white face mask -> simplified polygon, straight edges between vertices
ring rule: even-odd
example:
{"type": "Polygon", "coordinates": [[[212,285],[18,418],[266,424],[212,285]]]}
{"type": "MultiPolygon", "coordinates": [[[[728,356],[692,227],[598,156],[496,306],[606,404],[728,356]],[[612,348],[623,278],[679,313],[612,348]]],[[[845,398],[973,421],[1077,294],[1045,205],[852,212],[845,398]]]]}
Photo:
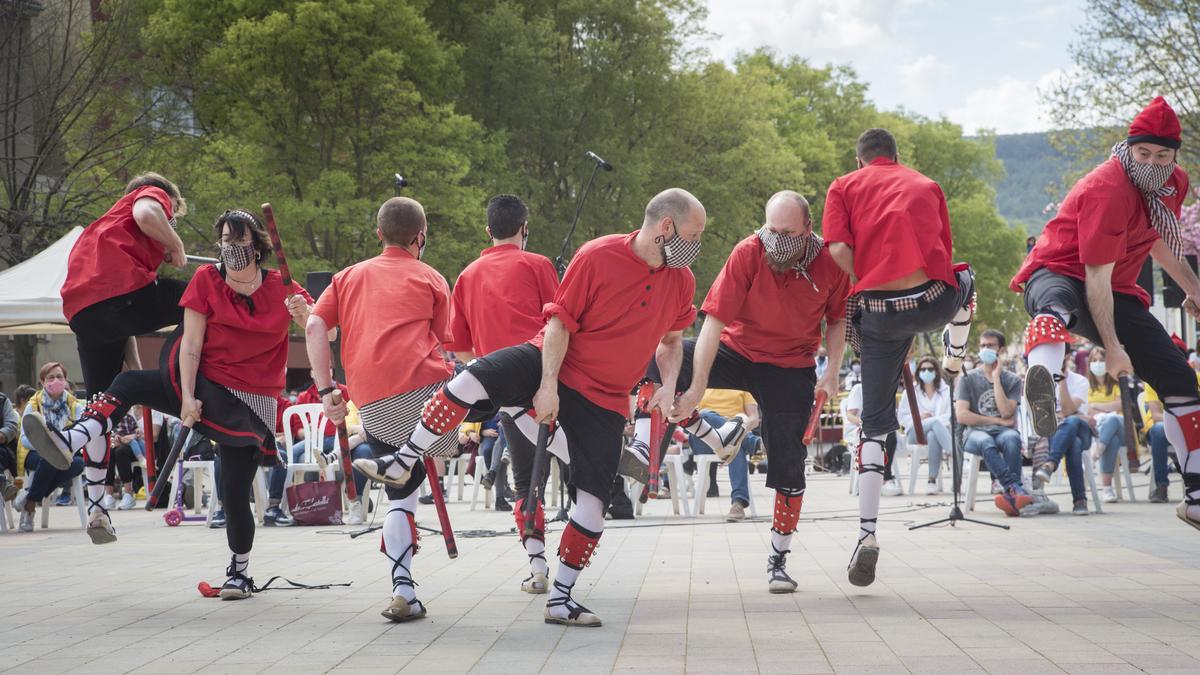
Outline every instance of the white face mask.
{"type": "Polygon", "coordinates": [[[1097,361],[1089,363],[1089,369],[1094,376],[1098,378],[1103,378],[1107,373],[1107,367],[1105,361],[1097,361]]]}

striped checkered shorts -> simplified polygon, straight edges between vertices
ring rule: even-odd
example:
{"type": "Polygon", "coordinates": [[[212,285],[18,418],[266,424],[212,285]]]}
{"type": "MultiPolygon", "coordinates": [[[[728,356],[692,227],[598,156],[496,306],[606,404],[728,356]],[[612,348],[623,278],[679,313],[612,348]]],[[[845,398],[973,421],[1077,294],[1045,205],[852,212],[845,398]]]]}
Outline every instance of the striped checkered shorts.
{"type": "MultiPolygon", "coordinates": [[[[394,448],[399,448],[407,442],[413,430],[420,422],[425,403],[442,387],[450,380],[446,380],[364,405],[360,409],[363,426],[368,434],[394,448]]],[[[453,431],[441,437],[429,450],[428,456],[445,457],[457,455],[458,449],[457,432],[453,431]]]]}
{"type": "Polygon", "coordinates": [[[278,403],[276,397],[240,391],[227,387],[223,387],[244,403],[269,430],[276,430],[277,407],[278,403]]]}

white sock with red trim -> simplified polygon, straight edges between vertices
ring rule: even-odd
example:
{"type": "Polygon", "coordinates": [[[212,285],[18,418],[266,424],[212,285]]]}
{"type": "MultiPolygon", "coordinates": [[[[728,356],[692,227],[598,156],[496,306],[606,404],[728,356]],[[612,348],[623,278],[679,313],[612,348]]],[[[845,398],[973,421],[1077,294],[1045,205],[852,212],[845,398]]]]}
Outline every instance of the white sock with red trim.
{"type": "MultiPolygon", "coordinates": [[[[1176,453],[1184,475],[1185,497],[1189,499],[1200,499],[1200,447],[1190,448],[1178,418],[1200,413],[1200,405],[1184,405],[1192,398],[1169,396],[1163,399],[1165,411],[1163,418],[1165,435],[1172,446],[1176,448],[1176,453]]],[[[1200,504],[1193,504],[1188,507],[1189,518],[1200,520],[1200,504]]]]}

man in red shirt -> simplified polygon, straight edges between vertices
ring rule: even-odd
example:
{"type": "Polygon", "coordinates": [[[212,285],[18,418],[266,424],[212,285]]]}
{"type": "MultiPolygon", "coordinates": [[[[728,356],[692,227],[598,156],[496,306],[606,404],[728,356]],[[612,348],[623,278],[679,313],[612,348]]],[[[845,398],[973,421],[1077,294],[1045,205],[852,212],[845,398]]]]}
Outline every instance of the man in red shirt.
{"type": "MultiPolygon", "coordinates": [[[[763,440],[769,453],[767,484],[776,494],[768,572],[769,591],[776,593],[793,592],[798,584],[785,573],[787,552],[797,523],[806,486],[804,473],[807,450],[801,440],[812,408],[815,386],[835,399],[844,347],[846,299],[849,287],[848,276],[838,267],[813,229],[808,201],[792,190],[773,194],[765,208],[765,225],[736,245],[704,300],[705,322],[698,338],[684,340],[684,362],[676,386],[684,392],[675,403],[673,415],[686,418],[679,424],[723,455],[729,445],[728,462],[738,450],[743,430],[738,419],[715,431],[704,422],[696,408],[707,388],[749,391],[762,409],[763,440]],[[831,362],[819,382],[815,372],[815,355],[822,342],[822,322],[831,362]]],[[[639,410],[635,424],[635,438],[625,456],[636,456],[640,467],[648,463],[649,413],[639,410]]],[[[646,378],[656,384],[662,381],[657,364],[651,363],[646,378]]]]}
{"type": "MultiPolygon", "coordinates": [[[[461,363],[530,340],[543,326],[542,307],[552,301],[558,286],[557,275],[549,258],[523,250],[529,235],[528,207],[515,195],[500,194],[490,198],[487,208],[487,233],[494,243],[460,273],[453,290],[451,328],[453,339],[446,347],[461,363]]],[[[514,466],[514,480],[518,500],[515,512],[520,513],[532,466],[532,442],[517,431],[512,415],[520,416],[520,408],[500,411],[500,420],[514,466]]],[[[531,579],[540,575],[540,580],[532,580],[525,586],[529,592],[545,592],[547,571],[544,556],[544,541],[530,536],[523,541],[533,567],[531,579]]],[[[487,488],[499,476],[496,492],[496,508],[507,506],[504,496],[507,481],[498,446],[493,444],[488,471],[483,480],[487,488]]]]}
{"type": "MultiPolygon", "coordinates": [[[[383,243],[382,254],[339,271],[317,302],[306,328],[307,349],[316,385],[328,418],[336,424],[346,419],[346,398],[334,405],[329,330],[342,327],[343,360],[348,382],[356,395],[366,440],[374,455],[389,457],[407,442],[410,428],[420,419],[422,404],[446,383],[454,369],[442,356],[441,345],[450,339],[450,290],[440,272],[420,260],[427,238],[428,226],[422,205],[410,198],[394,197],[383,204],[377,215],[377,235],[383,243]]],[[[403,622],[426,616],[426,607],[416,598],[410,565],[417,548],[414,514],[418,501],[417,490],[426,476],[423,463],[416,462],[402,480],[386,482],[389,510],[383,525],[383,552],[392,563],[393,599],[382,615],[392,621],[403,622]]],[[[456,449],[455,436],[440,438],[431,451],[447,455],[456,449]]],[[[361,458],[354,461],[355,468],[373,461],[361,458]]]]}
{"type": "Polygon", "coordinates": [[[974,282],[969,268],[951,266],[951,233],[945,197],[936,182],[899,163],[895,138],[884,129],[869,129],[859,137],[856,147],[857,170],[835,180],[828,189],[822,229],[834,259],[853,281],[848,309],[850,343],[861,358],[862,405],[862,437],[858,448],[860,520],[860,536],[849,566],[849,581],[858,586],[873,584],[879,549],[875,534],[886,456],[885,445],[895,443],[895,431],[899,428],[894,398],[914,335],[947,326],[943,333],[946,355],[943,364],[951,378],[960,371],[973,307],[974,282]]]}
{"type": "MultiPolygon", "coordinates": [[[[133,336],[183,322],[183,308],[178,304],[188,283],[183,281],[157,278],[156,269],[165,262],[180,268],[187,264],[183,243],[175,231],[175,218],[186,214],[186,203],[175,185],[156,173],[145,173],[134,178],[127,184],[124,196],[102,216],[84,230],[70,252],[66,279],[60,290],[65,318],[76,338],[85,387],[89,395],[97,395],[109,387],[125,363],[132,369],[141,369],[133,336]]],[[[107,440],[97,438],[82,451],[85,463],[84,482],[98,501],[107,472],[109,450],[107,440]]],[[[60,453],[53,453],[43,458],[58,469],[66,468],[60,453]]]]}
{"type": "Polygon", "coordinates": [[[1188,174],[1175,163],[1181,142],[1181,124],[1163,97],[1157,97],[1133,120],[1126,139],[1114,145],[1111,157],[1082,178],[1069,192],[1055,218],[1048,223],[1010,286],[1024,295],[1024,304],[1032,319],[1026,331],[1025,347],[1030,367],[1026,379],[1026,393],[1035,430],[1047,439],[1055,433],[1055,391],[1071,332],[1105,347],[1107,372],[1116,376],[1136,373],[1159,394],[1165,406],[1164,431],[1176,449],[1184,472],[1185,497],[1176,510],[1179,518],[1200,530],[1200,393],[1192,370],[1161,324],[1149,312],[1150,297],[1136,282],[1147,256],[1151,256],[1186,293],[1185,309],[1196,317],[1200,283],[1184,258],[1177,217],[1189,188],[1188,174]]]}
{"type": "Polygon", "coordinates": [[[604,509],[619,462],[629,395],[656,349],[665,384],[663,392],[650,403],[668,414],[682,360],[682,332],[694,319],[695,280],[689,268],[698,255],[706,214],[698,199],[682,189],[670,189],[656,195],[647,205],[642,228],[631,233],[602,236],[580,247],[552,301],[545,306],[546,327],[530,341],[475,359],[428,402],[406,445],[392,456],[355,462],[366,473],[387,483],[404,482],[419,464],[420,455],[437,455],[436,446],[470,414],[488,416],[502,406],[533,407],[537,423],[558,422],[557,442],[565,442],[574,507],[559,544],[560,562],[543,617],[547,623],[598,627],[601,619],[573,600],[570,593],[581,571],[588,563],[604,528],[604,509]]]}

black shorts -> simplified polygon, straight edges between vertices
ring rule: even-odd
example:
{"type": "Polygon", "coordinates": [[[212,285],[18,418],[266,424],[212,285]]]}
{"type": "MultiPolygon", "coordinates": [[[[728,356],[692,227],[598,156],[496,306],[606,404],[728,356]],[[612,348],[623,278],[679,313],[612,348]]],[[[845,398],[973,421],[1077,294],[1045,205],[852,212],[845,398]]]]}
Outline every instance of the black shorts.
{"type": "Polygon", "coordinates": [[[107,389],[122,369],[126,341],[130,337],[152,332],[182,322],[183,312],[179,302],[187,286],[187,281],[160,278],[138,290],[98,302],[79,311],[68,323],[76,338],[84,383],[89,395],[97,394],[107,389]]]}
{"type": "MultiPolygon", "coordinates": [[[[769,459],[766,486],[772,489],[802,490],[806,487],[805,468],[807,449],[802,437],[812,409],[816,379],[815,367],[789,368],[763,363],[754,363],[721,342],[713,363],[708,384],[709,388],[745,391],[755,398],[762,415],[760,434],[769,459]]],[[[693,357],[696,341],[690,338],[683,341],[683,361],[677,385],[681,391],[691,386],[693,357]]],[[[646,376],[651,382],[662,383],[656,360],[651,360],[646,376]]]]}
{"type": "MultiPolygon", "coordinates": [[[[1194,372],[1187,362],[1186,356],[1175,346],[1163,326],[1135,296],[1113,292],[1114,327],[1118,338],[1128,354],[1137,376],[1151,386],[1161,397],[1174,396],[1194,398],[1200,397],[1194,372]]],[[[1057,314],[1071,333],[1081,336],[1098,345],[1103,344],[1088,309],[1085,282],[1043,268],[1036,271],[1025,284],[1024,299],[1025,308],[1031,317],[1041,314],[1057,314]]]]}
{"type": "MultiPolygon", "coordinates": [[[[607,502],[623,446],[624,416],[595,404],[560,382],[558,387],[560,432],[565,434],[571,459],[568,484],[574,498],[574,490],[582,490],[607,502]]],[[[490,398],[486,404],[472,409],[467,419],[487,419],[503,407],[531,407],[533,397],[541,383],[541,351],[527,343],[500,350],[474,360],[466,368],[482,383],[490,398]]]]}
{"type": "MultiPolygon", "coordinates": [[[[385,485],[385,493],[389,500],[401,500],[410,496],[419,489],[427,476],[424,461],[415,463],[411,470],[410,477],[403,486],[385,485]]],[[[375,457],[383,457],[394,454],[400,448],[392,446],[373,436],[368,432],[364,430],[366,441],[375,457]]],[[[441,461],[439,458],[434,461],[441,461]]]]}

